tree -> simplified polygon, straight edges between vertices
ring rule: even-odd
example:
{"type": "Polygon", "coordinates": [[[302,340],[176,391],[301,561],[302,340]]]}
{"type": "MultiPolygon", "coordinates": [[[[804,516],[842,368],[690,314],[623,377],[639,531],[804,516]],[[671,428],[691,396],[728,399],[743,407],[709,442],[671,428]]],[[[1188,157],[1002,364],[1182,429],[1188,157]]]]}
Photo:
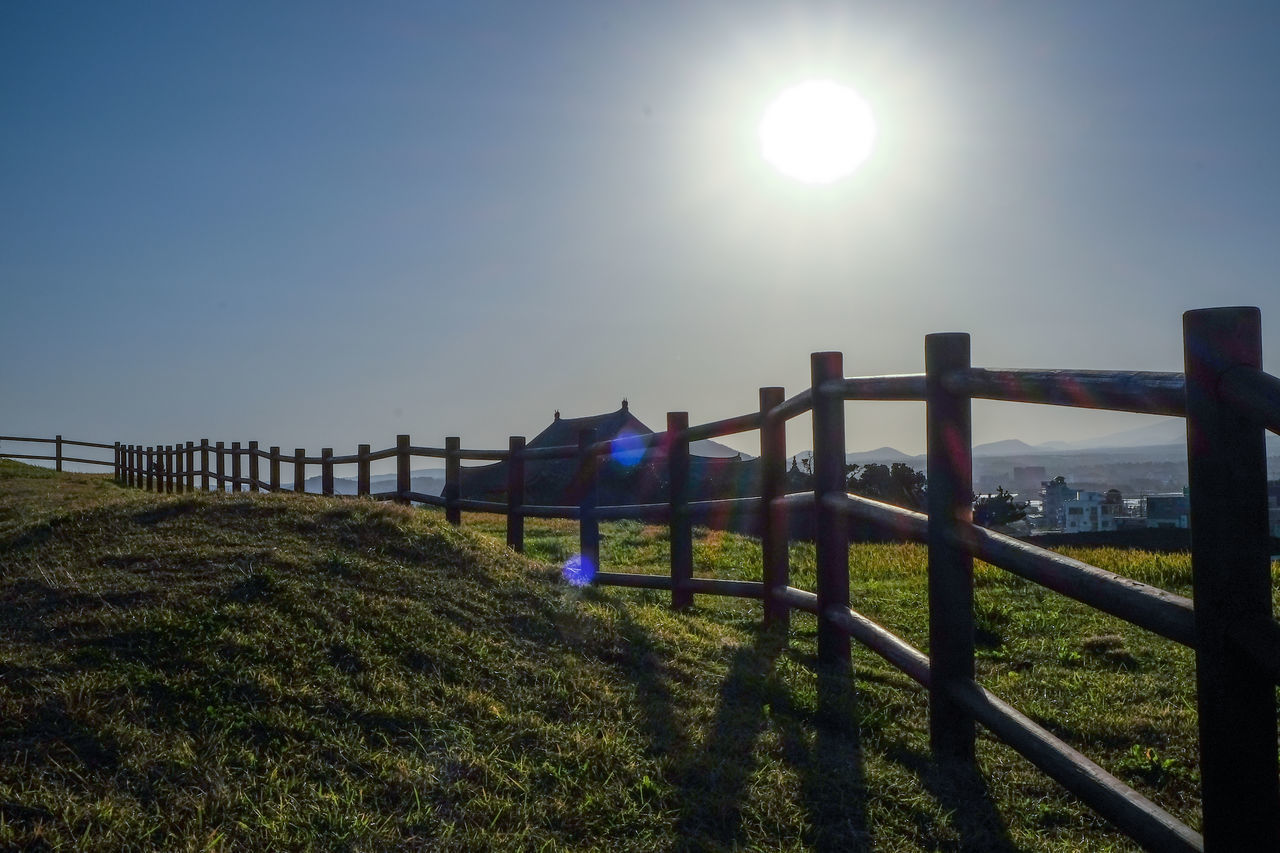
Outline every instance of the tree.
{"type": "Polygon", "coordinates": [[[857,466],[852,466],[847,476],[847,487],[850,492],[910,509],[919,509],[923,507],[926,481],[926,476],[903,463],[893,463],[891,467],[876,462],[861,466],[861,474],[856,473],[857,466]]]}
{"type": "Polygon", "coordinates": [[[973,511],[973,520],[975,524],[986,527],[1007,525],[1025,518],[1027,504],[1016,502],[1012,493],[1006,491],[999,485],[995,494],[981,497],[974,502],[973,511]]]}

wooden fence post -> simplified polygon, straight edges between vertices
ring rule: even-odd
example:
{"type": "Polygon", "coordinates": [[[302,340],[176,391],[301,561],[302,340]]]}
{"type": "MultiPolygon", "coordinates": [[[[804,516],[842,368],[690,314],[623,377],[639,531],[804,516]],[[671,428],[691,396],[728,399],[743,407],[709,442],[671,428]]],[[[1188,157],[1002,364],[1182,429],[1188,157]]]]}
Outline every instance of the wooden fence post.
{"type": "Polygon", "coordinates": [[[370,463],[369,456],[371,449],[370,444],[359,444],[358,451],[357,495],[362,496],[368,496],[370,493],[370,463]]]}
{"type": "Polygon", "coordinates": [[[193,492],[195,489],[195,447],[193,441],[186,441],[186,488],[187,492],[193,492]]]}
{"type": "Polygon", "coordinates": [[[402,434],[396,436],[396,453],[397,493],[396,502],[407,506],[410,502],[408,496],[411,489],[411,478],[409,449],[410,445],[410,435],[402,434]]]}
{"type": "Polygon", "coordinates": [[[930,734],[932,751],[937,760],[973,763],[976,727],[972,715],[951,697],[954,686],[974,680],[973,558],[955,542],[972,520],[972,446],[970,398],[946,390],[945,375],[970,368],[970,336],[965,333],[928,334],[925,341],[927,453],[928,570],[931,685],[930,690],[930,734]]]}
{"type": "Polygon", "coordinates": [[[237,441],[233,441],[231,447],[231,483],[233,492],[238,492],[242,490],[242,485],[241,444],[237,441]]]}
{"type": "Polygon", "coordinates": [[[145,451],[145,466],[146,472],[145,476],[146,488],[147,492],[154,491],[154,474],[155,476],[154,463],[153,448],[149,445],[145,451]]]}
{"type": "Polygon", "coordinates": [[[119,441],[114,442],[113,465],[113,480],[118,484],[122,483],[123,479],[122,475],[121,450],[121,445],[119,441]]]}
{"type": "Polygon", "coordinates": [[[183,462],[183,450],[181,441],[174,445],[173,456],[173,472],[174,484],[173,491],[176,493],[182,493],[184,489],[185,479],[185,472],[183,462]]]}
{"type": "Polygon", "coordinates": [[[460,459],[458,455],[460,448],[460,436],[446,437],[445,443],[446,455],[445,459],[446,469],[446,475],[444,491],[446,520],[452,525],[457,526],[461,523],[461,514],[456,502],[460,499],[460,459]]]}
{"type": "Polygon", "coordinates": [[[589,450],[595,442],[595,430],[583,429],[578,432],[578,481],[581,489],[579,499],[580,542],[579,549],[582,577],[590,579],[600,570],[600,544],[599,523],[595,512],[598,501],[598,456],[589,450]]]}
{"type": "Polygon", "coordinates": [[[216,473],[217,487],[219,491],[226,491],[225,474],[225,445],[223,441],[217,441],[215,447],[216,473]]]}
{"type": "Polygon", "coordinates": [[[301,494],[305,493],[305,448],[295,448],[294,455],[293,471],[294,475],[294,484],[293,489],[295,494],[301,494]]]}
{"type": "Polygon", "coordinates": [[[323,495],[330,496],[334,494],[334,479],[332,458],[333,456],[333,448],[322,448],[321,453],[321,476],[322,488],[321,490],[323,495]]]}
{"type": "Polygon", "coordinates": [[[280,448],[272,445],[269,449],[270,458],[269,463],[269,488],[272,493],[280,491],[280,448]]]}
{"type": "Polygon", "coordinates": [[[172,493],[173,489],[172,474],[172,446],[158,445],[157,449],[160,466],[157,488],[158,493],[172,493]]]}
{"type": "Polygon", "coordinates": [[[506,538],[507,546],[518,553],[524,553],[524,516],[520,511],[524,503],[525,469],[525,462],[523,454],[526,439],[522,436],[510,436],[509,441],[509,454],[507,462],[507,509],[506,538]]]}
{"type": "Polygon", "coordinates": [[[60,472],[64,469],[62,467],[63,451],[63,441],[62,436],[59,434],[55,436],[55,465],[56,471],[60,472]]]}
{"type": "Polygon", "coordinates": [[[166,457],[167,478],[166,489],[167,493],[174,493],[179,491],[176,454],[174,445],[167,445],[165,449],[166,457]]]}
{"type": "Polygon", "coordinates": [[[1203,835],[1207,852],[1280,850],[1280,792],[1277,781],[1276,691],[1271,678],[1233,647],[1228,631],[1255,625],[1261,628],[1272,621],[1265,439],[1264,428],[1219,401],[1218,390],[1222,376],[1236,366],[1262,368],[1261,318],[1257,308],[1219,308],[1185,312],[1184,325],[1190,516],[1196,636],[1197,692],[1201,762],[1203,835]]]}
{"type": "Polygon", "coordinates": [[[129,487],[134,487],[134,452],[132,444],[127,444],[124,449],[124,469],[125,485],[129,487]]]}
{"type": "Polygon", "coordinates": [[[671,607],[675,610],[682,610],[694,605],[694,596],[689,586],[693,573],[693,548],[692,521],[689,509],[690,480],[690,458],[689,441],[685,432],[688,427],[688,412],[677,411],[667,413],[667,447],[670,517],[669,535],[671,554],[671,607]]]}
{"type": "Polygon", "coordinates": [[[206,492],[210,490],[210,471],[209,460],[210,440],[206,438],[200,439],[201,477],[201,490],[206,492]]]}
{"type": "Polygon", "coordinates": [[[819,352],[811,355],[813,458],[815,560],[817,573],[818,632],[818,664],[830,674],[845,674],[851,667],[850,637],[827,616],[833,608],[849,607],[848,521],[839,512],[826,504],[826,496],[846,494],[844,396],[823,389],[826,382],[843,380],[843,358],[841,352],[819,352]]]}
{"type": "Polygon", "coordinates": [[[249,491],[256,493],[259,491],[260,474],[259,453],[259,443],[256,441],[249,441],[248,448],[249,491]]]}
{"type": "Polygon", "coordinates": [[[784,388],[778,387],[761,387],[759,391],[761,422],[760,440],[761,492],[761,540],[764,593],[764,622],[766,626],[779,626],[784,633],[789,629],[790,608],[776,596],[789,585],[788,520],[785,505],[777,500],[785,495],[786,464],[785,421],[767,418],[767,413],[785,400],[784,388]]]}

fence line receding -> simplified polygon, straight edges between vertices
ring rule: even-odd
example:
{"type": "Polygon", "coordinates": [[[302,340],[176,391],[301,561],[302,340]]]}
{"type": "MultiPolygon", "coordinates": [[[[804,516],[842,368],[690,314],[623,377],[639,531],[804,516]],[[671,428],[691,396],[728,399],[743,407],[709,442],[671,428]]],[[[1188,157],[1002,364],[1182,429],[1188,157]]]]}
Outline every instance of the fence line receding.
{"type": "Polygon", "coordinates": [[[1214,308],[1184,314],[1184,373],[973,368],[966,333],[927,335],[924,374],[845,378],[840,353],[814,353],[810,387],[787,399],[782,388],[761,388],[759,411],[691,426],[686,412],[670,412],[665,432],[602,442],[585,430],[576,445],[533,448],[514,435],[506,449],[463,449],[457,437],[447,437],[443,447],[416,446],[403,434],[391,448],[337,456],[327,447],[319,455],[203,439],[170,445],[113,444],[0,436],[0,441],[51,442],[54,455],[0,453],[2,457],[109,465],[123,485],[172,493],[213,488],[235,491],[284,491],[279,466],[293,466],[293,491],[304,491],[307,468],[320,468],[322,494],[334,494],[334,465],[357,465],[357,497],[441,506],[451,524],[460,524],[462,510],[506,514],[508,545],[522,551],[525,517],[563,518],[579,521],[581,559],[592,564],[595,584],[666,590],[674,608],[688,607],[698,593],[760,599],[766,624],[786,625],[793,608],[818,616],[818,665],[826,672],[850,674],[850,639],[858,641],[928,690],[931,747],[939,761],[973,764],[976,725],[982,725],[1149,850],[1218,852],[1280,849],[1280,785],[1277,768],[1276,684],[1280,676],[1280,626],[1272,611],[1264,432],[1280,432],[1280,379],[1263,371],[1260,311],[1255,308],[1214,308]],[[975,557],[1195,650],[1204,835],[1200,835],[975,681],[972,565],[975,557]],[[1181,597],[972,524],[972,443],[970,411],[973,398],[1185,417],[1187,423],[1193,598],[1181,597]],[[849,400],[912,400],[927,404],[927,515],[846,493],[844,479],[844,407],[849,400]],[[931,657],[850,607],[849,524],[928,546],[928,605],[931,657]],[[690,501],[689,445],[692,441],[760,431],[760,496],[690,501]],[[764,565],[760,581],[734,581],[693,575],[692,525],[727,511],[756,517],[764,565]],[[600,571],[600,520],[635,519],[670,525],[671,562],[668,576],[600,571]],[[666,502],[600,506],[596,484],[600,458],[638,445],[661,449],[670,488],[666,502]],[[576,506],[525,503],[525,463],[549,459],[574,460],[581,497],[576,506]],[[812,414],[813,490],[784,495],[787,421],[806,412],[812,414]],[[812,514],[817,556],[817,590],[790,586],[788,559],[789,515],[812,514]],[[506,501],[461,498],[460,472],[463,459],[507,462],[506,501]],[[423,494],[412,489],[411,459],[443,458],[447,477],[441,495],[423,494]],[[372,493],[369,463],[390,458],[396,461],[395,489],[372,493]],[[67,456],[63,446],[113,450],[112,461],[67,456]]]}

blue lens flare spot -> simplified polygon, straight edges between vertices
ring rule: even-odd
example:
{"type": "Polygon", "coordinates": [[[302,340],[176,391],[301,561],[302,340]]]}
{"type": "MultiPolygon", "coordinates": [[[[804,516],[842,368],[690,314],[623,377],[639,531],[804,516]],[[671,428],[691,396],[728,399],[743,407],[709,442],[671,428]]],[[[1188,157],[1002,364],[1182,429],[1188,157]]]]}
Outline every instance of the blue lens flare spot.
{"type": "Polygon", "coordinates": [[[646,450],[643,440],[639,435],[624,432],[619,434],[614,441],[611,456],[613,461],[626,467],[634,467],[642,462],[646,450]]]}
{"type": "Polygon", "coordinates": [[[590,584],[596,573],[596,567],[591,560],[580,555],[575,555],[565,562],[563,569],[563,575],[566,581],[572,585],[581,587],[590,584]]]}

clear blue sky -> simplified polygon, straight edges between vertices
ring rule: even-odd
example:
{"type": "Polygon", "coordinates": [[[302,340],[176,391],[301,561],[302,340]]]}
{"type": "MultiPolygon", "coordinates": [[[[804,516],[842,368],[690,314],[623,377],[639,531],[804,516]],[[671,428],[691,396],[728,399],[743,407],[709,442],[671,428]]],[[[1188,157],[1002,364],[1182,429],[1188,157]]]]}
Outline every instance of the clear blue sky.
{"type": "MultiPolygon", "coordinates": [[[[687,409],[696,423],[754,409],[759,385],[806,386],[810,351],[842,349],[849,375],[921,371],[926,332],[970,330],[976,365],[1181,370],[1180,313],[1189,308],[1242,303],[1262,307],[1270,369],[1280,367],[1280,12],[1275,3],[286,3],[9,3],[0,14],[0,433],[162,443],[205,437],[347,451],[360,441],[386,447],[400,431],[427,445],[459,433],[465,446],[505,446],[508,433],[536,434],[558,407],[568,416],[611,410],[625,394],[640,418],[661,429],[667,409],[687,409]],[[876,153],[854,177],[821,189],[793,183],[760,160],[754,130],[776,92],[807,77],[831,77],[860,90],[880,122],[876,153]]],[[[977,408],[977,440],[1082,438],[1140,423],[1129,417],[991,404],[977,408]]],[[[849,408],[849,449],[924,447],[921,406],[856,404],[849,408]]],[[[793,451],[811,445],[799,422],[790,434],[793,451]]]]}

